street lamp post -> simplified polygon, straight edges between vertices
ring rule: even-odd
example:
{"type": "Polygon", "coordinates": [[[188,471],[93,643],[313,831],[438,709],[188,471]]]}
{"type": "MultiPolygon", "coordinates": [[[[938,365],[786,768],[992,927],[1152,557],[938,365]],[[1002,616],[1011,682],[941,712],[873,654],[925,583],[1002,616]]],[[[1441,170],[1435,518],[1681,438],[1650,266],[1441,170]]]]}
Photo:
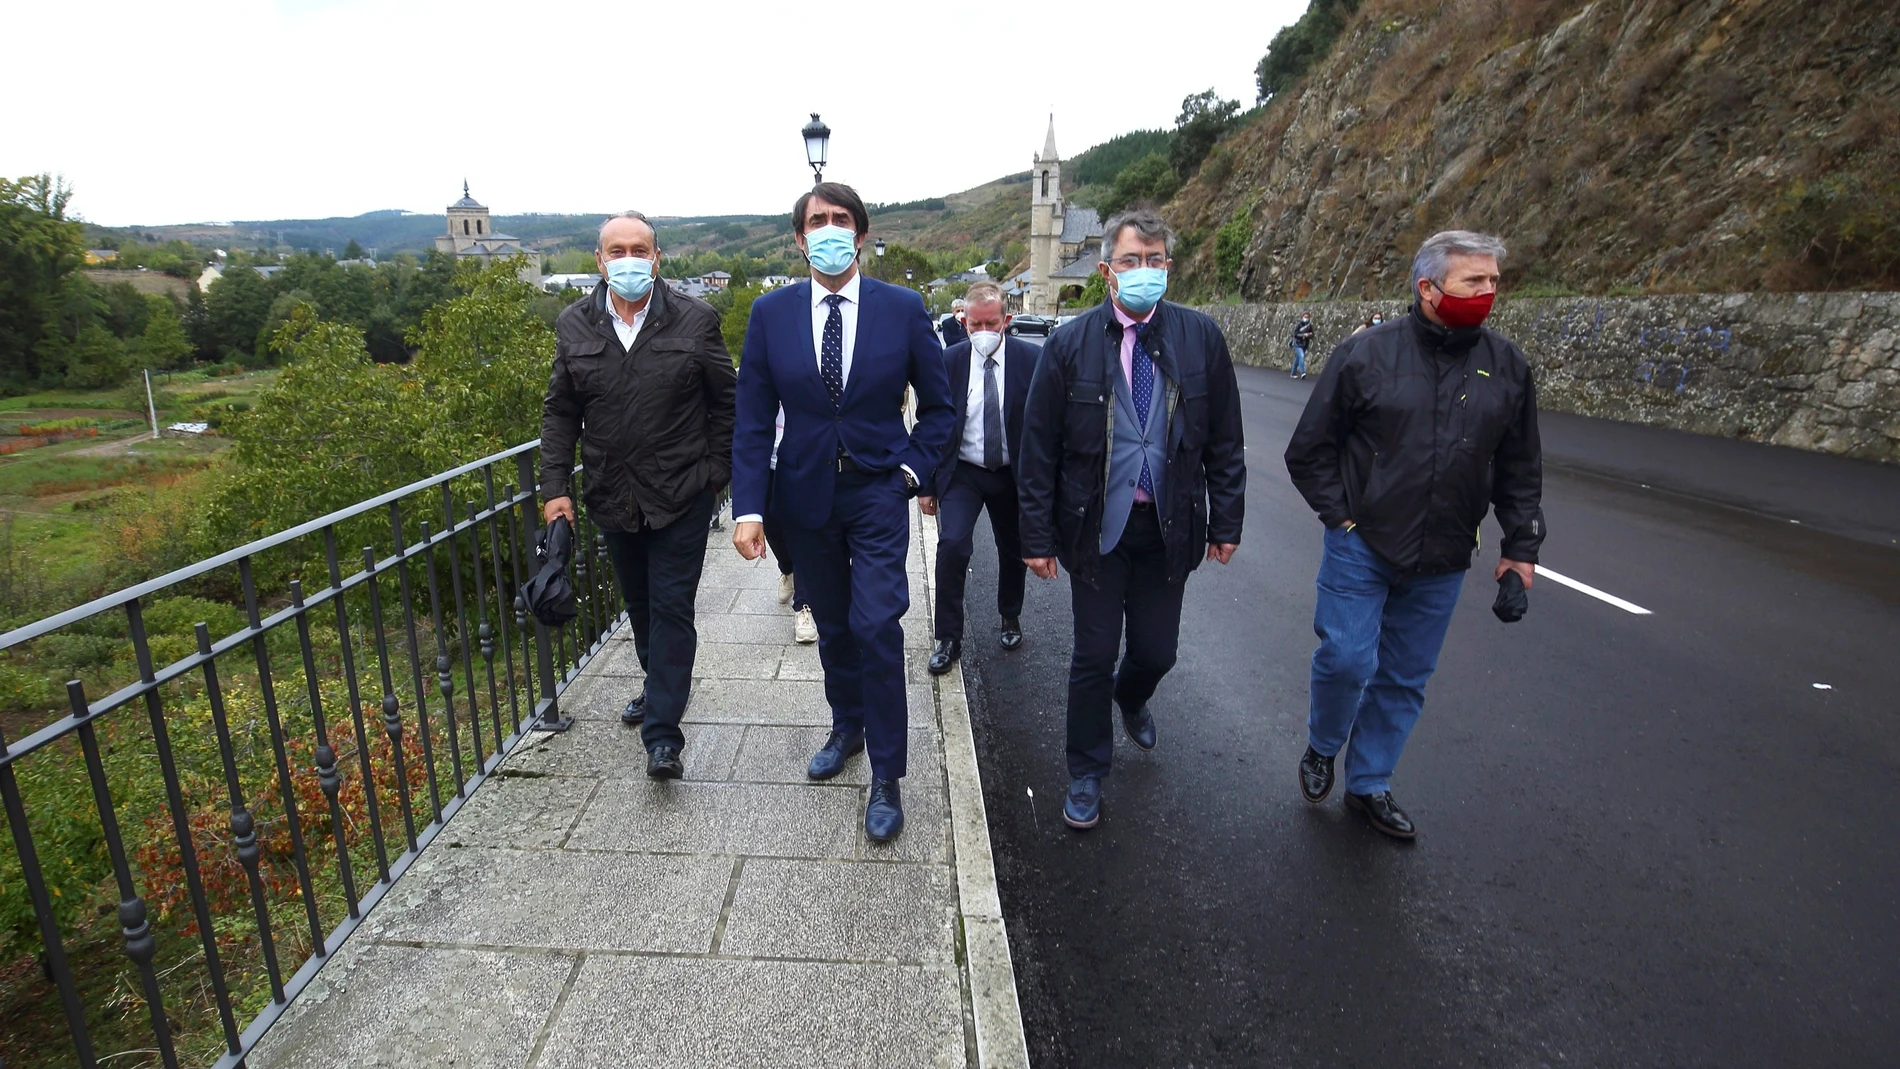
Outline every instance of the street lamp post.
{"type": "Polygon", "coordinates": [[[803,127],[802,131],[808,162],[814,172],[814,184],[822,183],[822,171],[827,162],[828,152],[828,142],[831,132],[828,126],[821,121],[818,113],[811,113],[811,121],[803,127]]]}
{"type": "Polygon", "coordinates": [[[875,253],[879,258],[886,254],[886,242],[882,239],[877,239],[874,244],[875,253]]]}

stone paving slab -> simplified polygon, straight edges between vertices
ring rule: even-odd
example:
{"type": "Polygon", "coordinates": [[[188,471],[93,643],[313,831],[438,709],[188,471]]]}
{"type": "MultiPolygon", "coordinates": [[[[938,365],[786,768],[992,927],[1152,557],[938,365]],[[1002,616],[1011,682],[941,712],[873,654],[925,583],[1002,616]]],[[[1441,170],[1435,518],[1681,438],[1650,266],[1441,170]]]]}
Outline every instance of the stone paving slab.
{"type": "Polygon", "coordinates": [[[541,850],[519,851],[484,847],[429,852],[392,891],[388,910],[371,914],[371,932],[383,940],[528,948],[630,950],[669,953],[709,953],[734,865],[725,857],[541,850]]]}
{"type": "Polygon", "coordinates": [[[336,1066],[405,1069],[421,1066],[453,1066],[457,1069],[520,1069],[527,1061],[579,959],[570,954],[411,947],[368,942],[356,935],[318,975],[247,1061],[248,1065],[273,1069],[331,1069],[336,1066]]]}
{"type": "Polygon", "coordinates": [[[711,533],[698,605],[701,640],[685,719],[684,781],[648,781],[639,733],[617,719],[645,681],[625,631],[613,636],[559,699],[574,727],[524,738],[382,900],[246,1062],[262,1069],[427,1066],[527,1069],[736,1066],[1026,1067],[1006,937],[997,907],[958,671],[936,680],[925,671],[930,643],[927,523],[914,523],[909,577],[913,605],[903,621],[910,725],[905,832],[892,844],[871,844],[861,830],[870,770],[863,755],[825,784],[806,779],[805,766],[831,726],[817,649],[792,641],[792,612],[777,601],[777,567],[735,558],[726,533],[711,533]]]}
{"type": "Polygon", "coordinates": [[[700,960],[591,956],[582,967],[535,1069],[786,1069],[793,1066],[838,1069],[948,1069],[966,1065],[959,979],[954,966],[896,966],[748,960],[700,960]]]}
{"type": "Polygon", "coordinates": [[[724,953],[757,957],[827,960],[878,960],[909,964],[954,962],[957,911],[952,903],[953,872],[945,865],[878,865],[796,860],[748,859],[735,890],[722,942],[724,953]]]}

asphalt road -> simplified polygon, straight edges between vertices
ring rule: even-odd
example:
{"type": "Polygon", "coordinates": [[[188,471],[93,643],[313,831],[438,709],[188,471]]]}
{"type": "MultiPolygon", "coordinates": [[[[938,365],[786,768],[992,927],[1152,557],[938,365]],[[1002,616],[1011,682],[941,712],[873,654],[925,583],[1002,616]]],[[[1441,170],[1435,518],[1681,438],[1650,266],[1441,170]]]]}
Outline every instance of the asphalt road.
{"type": "Polygon", "coordinates": [[[1251,473],[1244,543],[1230,567],[1207,564],[1189,580],[1180,661],[1155,698],[1160,746],[1144,755],[1121,737],[1099,827],[1081,834],[1063,826],[1063,715],[1071,623],[1066,579],[1031,583],[1023,650],[1005,654],[994,645],[994,557],[981,524],[964,661],[1005,912],[1035,1066],[1856,1066],[1896,1063],[1900,1039],[1900,553],[1900,470],[1576,417],[1546,416],[1546,566],[1653,611],[1642,617],[1541,579],[1525,622],[1503,626],[1489,612],[1497,530],[1491,521],[1393,791],[1422,830],[1412,845],[1385,840],[1333,800],[1313,808],[1298,797],[1320,527],[1288,482],[1280,456],[1310,385],[1267,370],[1241,369],[1251,473]]]}

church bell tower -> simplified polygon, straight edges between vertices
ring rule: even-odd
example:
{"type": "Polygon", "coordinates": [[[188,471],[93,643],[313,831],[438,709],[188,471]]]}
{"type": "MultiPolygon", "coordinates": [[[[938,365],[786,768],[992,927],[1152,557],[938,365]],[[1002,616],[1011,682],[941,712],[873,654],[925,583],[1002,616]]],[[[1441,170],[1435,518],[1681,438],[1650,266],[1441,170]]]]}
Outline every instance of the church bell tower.
{"type": "Polygon", "coordinates": [[[1032,190],[1030,235],[1031,283],[1025,301],[1024,310],[1033,314],[1050,315],[1056,311],[1057,286],[1051,274],[1059,268],[1059,241],[1063,226],[1064,209],[1061,188],[1061,161],[1056,145],[1051,113],[1043,150],[1033,157],[1031,173],[1032,190]]]}

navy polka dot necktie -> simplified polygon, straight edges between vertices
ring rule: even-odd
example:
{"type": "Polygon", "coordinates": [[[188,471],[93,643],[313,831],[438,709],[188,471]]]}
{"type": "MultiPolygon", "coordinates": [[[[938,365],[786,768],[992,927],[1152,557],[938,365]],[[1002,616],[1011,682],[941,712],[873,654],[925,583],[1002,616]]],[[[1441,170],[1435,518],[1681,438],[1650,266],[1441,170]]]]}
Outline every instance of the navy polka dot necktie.
{"type": "Polygon", "coordinates": [[[843,330],[841,306],[845,298],[838,294],[831,294],[823,298],[829,309],[823,329],[821,351],[821,374],[835,407],[840,404],[844,386],[843,357],[843,330]]]}
{"type": "MultiPolygon", "coordinates": [[[[1133,403],[1142,431],[1147,432],[1155,382],[1153,362],[1143,343],[1143,338],[1146,333],[1145,324],[1129,328],[1136,332],[1131,361],[1131,387],[1133,403]]],[[[1154,486],[1145,450],[1137,487],[1151,499],[1154,495],[1154,486]]]]}

